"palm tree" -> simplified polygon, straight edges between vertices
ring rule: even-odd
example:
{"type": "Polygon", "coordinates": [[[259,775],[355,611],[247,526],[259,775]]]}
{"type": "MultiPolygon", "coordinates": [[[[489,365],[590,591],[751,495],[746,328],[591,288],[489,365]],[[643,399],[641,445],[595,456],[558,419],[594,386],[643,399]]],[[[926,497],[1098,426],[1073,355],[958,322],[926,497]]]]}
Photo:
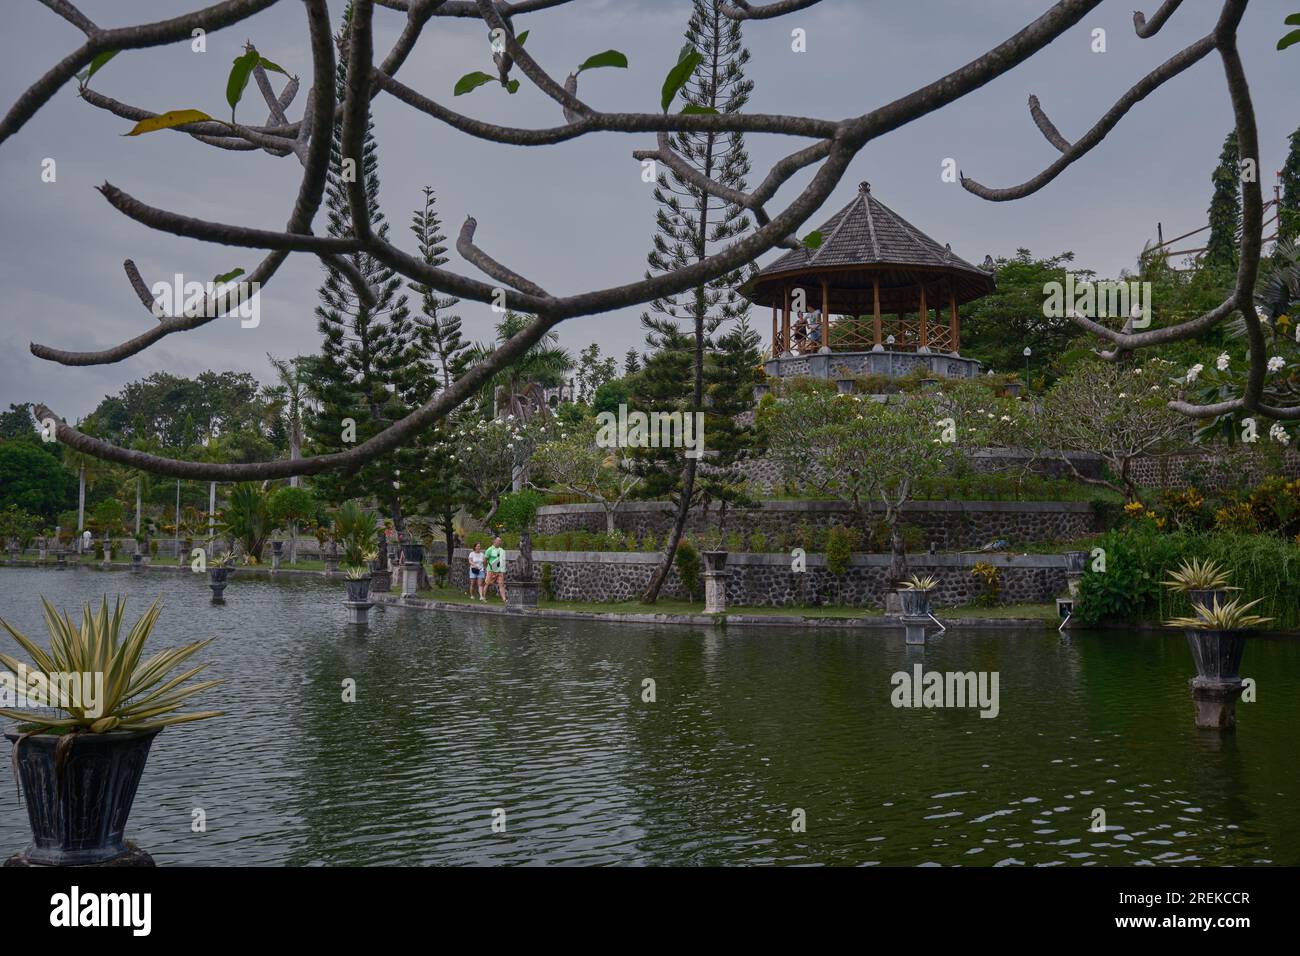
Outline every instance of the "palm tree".
{"type": "MultiPolygon", "coordinates": [[[[268,353],[267,357],[278,376],[279,384],[267,389],[268,394],[276,400],[287,432],[291,460],[298,460],[301,456],[301,450],[304,439],[303,414],[310,401],[306,360],[302,356],[289,360],[279,359],[268,353]]],[[[290,477],[290,487],[299,487],[302,479],[297,475],[290,477]]]]}
{"type": "MultiPolygon", "coordinates": [[[[546,411],[546,405],[540,396],[543,389],[561,385],[567,372],[574,368],[574,363],[568,352],[559,346],[559,336],[552,332],[545,335],[518,360],[500,371],[485,384],[481,400],[484,410],[491,409],[494,415],[508,414],[520,419],[528,419],[535,410],[546,411]]],[[[467,353],[471,364],[480,361],[532,323],[533,317],[507,311],[503,319],[496,327],[497,341],[491,344],[477,344],[467,353]]]]}

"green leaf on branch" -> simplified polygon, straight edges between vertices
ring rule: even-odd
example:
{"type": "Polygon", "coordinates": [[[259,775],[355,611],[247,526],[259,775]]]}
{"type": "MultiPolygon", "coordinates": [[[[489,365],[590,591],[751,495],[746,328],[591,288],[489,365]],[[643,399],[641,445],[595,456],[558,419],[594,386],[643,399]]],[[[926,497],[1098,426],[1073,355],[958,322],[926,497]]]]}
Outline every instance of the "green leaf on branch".
{"type": "Polygon", "coordinates": [[[215,276],[213,282],[217,285],[221,285],[230,282],[245,273],[244,268],[237,268],[229,272],[215,276]]]}
{"type": "Polygon", "coordinates": [[[1285,25],[1300,26],[1300,13],[1296,13],[1288,16],[1284,21],[1285,25]]]}
{"type": "Polygon", "coordinates": [[[662,90],[662,110],[667,112],[673,100],[698,66],[704,60],[702,54],[694,50],[687,44],[681,50],[677,64],[670,70],[664,82],[662,90]]]}
{"type": "Polygon", "coordinates": [[[81,85],[85,86],[94,75],[97,72],[113,58],[120,51],[114,50],[100,53],[92,59],[89,67],[84,73],[79,75],[78,78],[81,85]]]}
{"type": "Polygon", "coordinates": [[[628,68],[628,59],[624,54],[616,50],[611,49],[590,57],[579,66],[577,72],[580,73],[586,70],[604,67],[628,68]]]}
{"type": "Polygon", "coordinates": [[[520,81],[516,79],[511,79],[506,83],[508,91],[511,95],[516,94],[520,86],[520,81]]]}
{"type": "Polygon", "coordinates": [[[1277,44],[1277,49],[1280,51],[1300,42],[1300,30],[1294,30],[1280,39],[1277,44]]]}
{"type": "Polygon", "coordinates": [[[719,111],[716,108],[699,104],[689,104],[681,110],[681,115],[718,115],[719,111]]]}
{"type": "Polygon", "coordinates": [[[264,69],[279,73],[287,77],[290,75],[283,68],[264,57],[258,57],[258,62],[264,69]]]}
{"type": "Polygon", "coordinates": [[[212,117],[201,111],[194,109],[169,111],[140,121],[125,135],[132,136],[204,121],[214,121],[212,117]]]}
{"type": "Polygon", "coordinates": [[[454,95],[459,96],[469,92],[485,84],[492,82],[494,78],[488,74],[480,71],[475,71],[462,76],[456,83],[454,89],[454,95]]]}
{"type": "Polygon", "coordinates": [[[812,249],[817,249],[821,247],[824,239],[823,233],[819,230],[812,231],[802,240],[802,244],[807,248],[812,249]]]}
{"type": "Polygon", "coordinates": [[[233,121],[236,106],[242,97],[252,71],[259,61],[259,56],[255,50],[249,50],[234,60],[228,79],[226,93],[226,99],[231,108],[233,121]]]}
{"type": "Polygon", "coordinates": [[[518,45],[522,47],[524,44],[528,36],[530,31],[526,30],[521,33],[517,35],[515,39],[518,45]]]}

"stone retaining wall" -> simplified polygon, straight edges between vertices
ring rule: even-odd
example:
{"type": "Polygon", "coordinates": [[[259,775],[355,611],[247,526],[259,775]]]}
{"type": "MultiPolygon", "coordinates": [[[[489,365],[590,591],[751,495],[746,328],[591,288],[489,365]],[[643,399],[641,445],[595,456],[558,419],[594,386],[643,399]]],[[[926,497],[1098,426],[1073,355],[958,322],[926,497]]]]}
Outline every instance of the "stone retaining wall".
{"type": "MultiPolygon", "coordinates": [[[[822,555],[807,555],[805,572],[794,572],[788,555],[736,553],[728,558],[727,600],[731,606],[879,606],[892,583],[888,579],[889,555],[855,554],[847,574],[839,578],[827,571],[822,555]]],[[[1001,569],[1001,603],[1047,602],[1066,590],[1066,559],[1064,555],[956,554],[926,555],[908,557],[910,573],[934,575],[941,582],[931,596],[934,606],[952,606],[972,603],[984,591],[980,580],[971,573],[976,563],[984,562],[1001,569]]],[[[534,551],[534,562],[540,575],[542,565],[550,565],[555,598],[562,600],[596,602],[635,600],[641,595],[662,558],[660,554],[534,551]]],[[[458,548],[451,570],[450,586],[463,590],[468,586],[467,551],[458,548]]],[[[661,592],[665,597],[688,599],[675,567],[661,592]]],[[[517,559],[518,552],[507,551],[507,569],[517,559]]]]}
{"type": "MultiPolygon", "coordinates": [[[[1052,540],[1072,540],[1100,530],[1093,509],[1088,502],[940,501],[916,501],[903,506],[901,523],[919,528],[926,547],[932,541],[939,550],[975,549],[1000,538],[1012,545],[1052,540]]],[[[864,534],[868,531],[844,501],[764,501],[758,509],[728,509],[727,527],[739,531],[747,545],[749,534],[760,530],[773,548],[784,535],[792,535],[801,524],[815,531],[837,525],[855,527],[864,534]]],[[[604,508],[596,504],[545,505],[538,510],[537,533],[550,535],[571,531],[605,532],[604,508]]],[[[628,502],[617,511],[615,523],[621,533],[635,532],[639,540],[649,533],[661,539],[667,536],[675,513],[670,502],[628,502]]],[[[695,508],[688,517],[688,531],[697,534],[717,528],[716,509],[695,508]]]]}
{"type": "Polygon", "coordinates": [[[1251,446],[1237,445],[1230,449],[1219,449],[1212,453],[1177,455],[1160,458],[1141,458],[1132,463],[1130,473],[1140,485],[1156,488],[1183,488],[1191,486],[1203,491],[1245,490],[1268,476],[1280,473],[1288,479],[1300,478],[1300,454],[1293,450],[1284,451],[1280,461],[1251,446]]]}
{"type": "MultiPolygon", "coordinates": [[[[975,473],[986,474],[1005,472],[1017,473],[1026,471],[1030,474],[1051,478],[1074,478],[1073,470],[1062,460],[1060,451],[1046,451],[1036,456],[1022,449],[1006,448],[987,448],[972,452],[966,458],[966,462],[975,473]]],[[[740,466],[754,493],[762,495],[778,494],[787,482],[781,464],[776,460],[765,456],[744,461],[740,466]]],[[[1090,478],[1100,478],[1104,472],[1101,458],[1093,453],[1066,453],[1069,461],[1080,474],[1090,478]]]]}

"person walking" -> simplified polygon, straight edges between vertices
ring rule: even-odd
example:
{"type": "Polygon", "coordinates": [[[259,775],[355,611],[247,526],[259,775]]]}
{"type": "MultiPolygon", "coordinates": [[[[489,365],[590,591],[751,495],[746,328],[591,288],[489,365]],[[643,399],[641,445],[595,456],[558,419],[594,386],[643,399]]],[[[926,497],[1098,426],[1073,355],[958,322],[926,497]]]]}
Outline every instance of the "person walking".
{"type": "Polygon", "coordinates": [[[494,538],[492,545],[485,552],[486,569],[485,590],[489,590],[495,582],[499,594],[504,604],[507,599],[505,580],[505,552],[502,546],[502,540],[499,536],[494,538]]]}
{"type": "Polygon", "coordinates": [[[476,543],[468,556],[469,578],[469,595],[473,600],[476,590],[479,601],[485,601],[486,586],[485,581],[485,569],[486,559],[481,543],[476,543]]]}

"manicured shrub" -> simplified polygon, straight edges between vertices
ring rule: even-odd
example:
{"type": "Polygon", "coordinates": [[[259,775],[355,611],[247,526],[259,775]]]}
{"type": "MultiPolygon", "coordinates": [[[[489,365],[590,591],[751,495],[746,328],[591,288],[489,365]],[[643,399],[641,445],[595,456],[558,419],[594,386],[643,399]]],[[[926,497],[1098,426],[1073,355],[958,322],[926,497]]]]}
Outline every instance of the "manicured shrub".
{"type": "Polygon", "coordinates": [[[766,553],[768,549],[768,537],[761,531],[755,531],[750,535],[749,546],[750,551],[756,553],[766,553]]]}
{"type": "Polygon", "coordinates": [[[694,599],[700,585],[700,573],[701,569],[698,551],[689,539],[684,537],[679,543],[674,561],[680,579],[690,598],[694,599]]]}

